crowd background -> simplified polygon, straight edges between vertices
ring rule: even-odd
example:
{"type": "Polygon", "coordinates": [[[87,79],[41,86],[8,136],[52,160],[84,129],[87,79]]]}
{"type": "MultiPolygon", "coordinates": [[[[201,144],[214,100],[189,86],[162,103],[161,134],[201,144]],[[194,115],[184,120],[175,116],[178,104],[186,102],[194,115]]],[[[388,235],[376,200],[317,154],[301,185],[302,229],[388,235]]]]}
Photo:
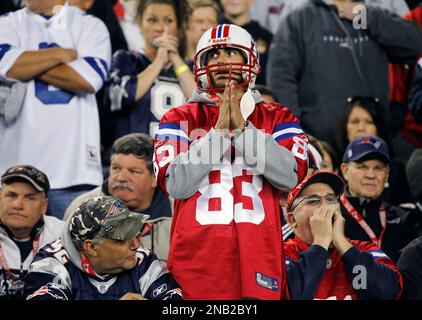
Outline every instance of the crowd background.
{"type": "MultiPolygon", "coordinates": [[[[81,42],[71,50],[57,52],[52,44],[39,49],[52,49],[45,60],[60,58],[60,62],[32,73],[13,70],[11,62],[21,62],[17,57],[12,61],[8,40],[16,32],[16,44],[25,40],[23,31],[1,22],[10,18],[9,12],[22,10],[25,1],[2,0],[0,6],[0,62],[0,81],[6,95],[0,98],[5,107],[0,119],[0,173],[17,164],[34,165],[45,173],[50,180],[47,215],[61,219],[69,217],[87,195],[112,195],[122,200],[130,207],[156,217],[145,231],[145,243],[165,262],[167,258],[173,200],[162,193],[154,179],[152,164],[152,139],[156,133],[160,119],[168,110],[185,103],[196,89],[193,67],[196,44],[206,30],[217,23],[237,24],[249,32],[255,40],[262,70],[255,87],[266,101],[277,102],[289,108],[299,120],[303,129],[310,139],[308,176],[319,171],[331,171],[343,176],[348,183],[355,178],[344,175],[349,143],[363,136],[381,138],[388,148],[388,173],[379,195],[372,198],[388,205],[395,218],[409,216],[412,231],[397,232],[399,247],[393,259],[396,264],[404,246],[422,234],[422,182],[415,172],[422,172],[420,153],[422,143],[422,2],[415,0],[364,0],[366,22],[360,18],[358,29],[354,25],[356,17],[351,1],[329,0],[110,0],[68,0],[68,5],[86,13],[98,19],[71,28],[69,37],[81,42]],[[53,109],[46,109],[42,118],[35,120],[27,111],[32,91],[20,85],[34,82],[37,89],[43,82],[59,87],[76,105],[79,111],[58,116],[53,109]],[[118,193],[120,187],[147,197],[135,204],[118,193]],[[66,85],[49,78],[48,72],[52,66],[67,76],[66,85]],[[11,116],[7,108],[12,102],[22,106],[21,112],[11,116]],[[69,73],[62,66],[71,66],[82,77],[69,73]],[[76,123],[73,130],[63,125],[70,120],[76,123]],[[131,169],[141,166],[141,172],[131,169]],[[83,98],[71,99],[78,94],[83,98]]],[[[293,235],[287,224],[286,193],[279,203],[285,216],[283,230],[285,238],[293,235]]],[[[27,1],[28,8],[40,1],[27,1]]],[[[362,207],[369,207],[373,203],[369,200],[362,207]]],[[[30,67],[22,63],[21,71],[30,67]]],[[[45,107],[50,102],[40,101],[45,107]]],[[[44,89],[51,93],[47,84],[44,89]]],[[[382,205],[374,209],[377,213],[382,205]]]]}

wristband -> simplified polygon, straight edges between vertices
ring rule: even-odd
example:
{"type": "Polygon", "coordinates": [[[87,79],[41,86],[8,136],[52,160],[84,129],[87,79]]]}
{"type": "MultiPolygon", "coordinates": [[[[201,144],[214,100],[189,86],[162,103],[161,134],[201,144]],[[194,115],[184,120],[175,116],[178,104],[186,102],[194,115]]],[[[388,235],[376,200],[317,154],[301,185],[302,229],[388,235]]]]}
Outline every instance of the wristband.
{"type": "Polygon", "coordinates": [[[186,71],[190,69],[189,68],[188,65],[185,64],[179,67],[175,70],[175,75],[178,76],[179,76],[186,71]]]}

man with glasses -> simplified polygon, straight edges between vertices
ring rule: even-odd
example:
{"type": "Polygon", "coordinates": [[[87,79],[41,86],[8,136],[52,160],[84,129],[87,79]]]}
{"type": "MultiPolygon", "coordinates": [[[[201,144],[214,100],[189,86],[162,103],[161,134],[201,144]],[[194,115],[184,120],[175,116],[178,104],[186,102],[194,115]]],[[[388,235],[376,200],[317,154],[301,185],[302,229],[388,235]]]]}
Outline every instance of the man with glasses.
{"type": "Polygon", "coordinates": [[[342,179],[334,173],[320,172],[306,178],[288,193],[288,222],[294,228],[295,238],[286,242],[284,246],[286,260],[288,288],[290,298],[299,300],[312,299],[346,300],[355,299],[397,299],[401,291],[402,283],[401,276],[394,264],[380,248],[369,242],[350,240],[344,235],[344,225],[345,221],[341,214],[339,203],[339,196],[345,187],[342,179]]]}
{"type": "Polygon", "coordinates": [[[415,215],[393,206],[381,200],[380,196],[384,189],[390,173],[390,159],[388,146],[381,138],[374,136],[362,136],[352,141],[346,149],[341,166],[342,173],[347,182],[347,188],[340,198],[342,213],[345,219],[345,233],[347,237],[364,241],[369,241],[382,248],[393,261],[397,262],[402,248],[417,236],[417,220],[415,215]]]}
{"type": "Polygon", "coordinates": [[[181,289],[166,268],[151,251],[140,246],[140,234],[149,216],[130,211],[123,202],[110,196],[101,196],[87,200],[81,204],[68,221],[60,238],[43,248],[31,263],[25,285],[25,295],[27,300],[129,300],[153,300],[182,299],[181,289]]]}

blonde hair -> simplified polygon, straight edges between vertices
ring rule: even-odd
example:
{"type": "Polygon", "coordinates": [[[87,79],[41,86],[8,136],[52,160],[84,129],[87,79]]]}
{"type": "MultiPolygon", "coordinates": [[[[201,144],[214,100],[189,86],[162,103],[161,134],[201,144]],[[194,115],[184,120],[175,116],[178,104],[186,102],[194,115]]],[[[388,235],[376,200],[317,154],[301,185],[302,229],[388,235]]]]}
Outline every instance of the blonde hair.
{"type": "Polygon", "coordinates": [[[218,20],[219,22],[221,13],[220,8],[216,2],[212,0],[188,0],[188,6],[189,4],[191,15],[193,11],[199,8],[206,7],[211,7],[215,10],[217,17],[217,22],[218,20]]]}

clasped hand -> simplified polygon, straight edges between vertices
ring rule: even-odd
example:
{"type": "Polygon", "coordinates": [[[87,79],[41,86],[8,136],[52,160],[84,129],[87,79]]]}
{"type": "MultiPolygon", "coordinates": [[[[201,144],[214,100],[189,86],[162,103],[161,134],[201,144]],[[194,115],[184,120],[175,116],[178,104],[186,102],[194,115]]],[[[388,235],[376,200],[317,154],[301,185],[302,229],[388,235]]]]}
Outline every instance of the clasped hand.
{"type": "Polygon", "coordinates": [[[219,108],[219,115],[217,121],[215,125],[215,129],[220,130],[228,129],[235,130],[233,129],[243,130],[245,127],[245,120],[242,115],[240,109],[240,101],[244,93],[243,88],[236,88],[236,83],[234,80],[226,82],[225,88],[223,94],[219,94],[221,104],[219,108]]]}

